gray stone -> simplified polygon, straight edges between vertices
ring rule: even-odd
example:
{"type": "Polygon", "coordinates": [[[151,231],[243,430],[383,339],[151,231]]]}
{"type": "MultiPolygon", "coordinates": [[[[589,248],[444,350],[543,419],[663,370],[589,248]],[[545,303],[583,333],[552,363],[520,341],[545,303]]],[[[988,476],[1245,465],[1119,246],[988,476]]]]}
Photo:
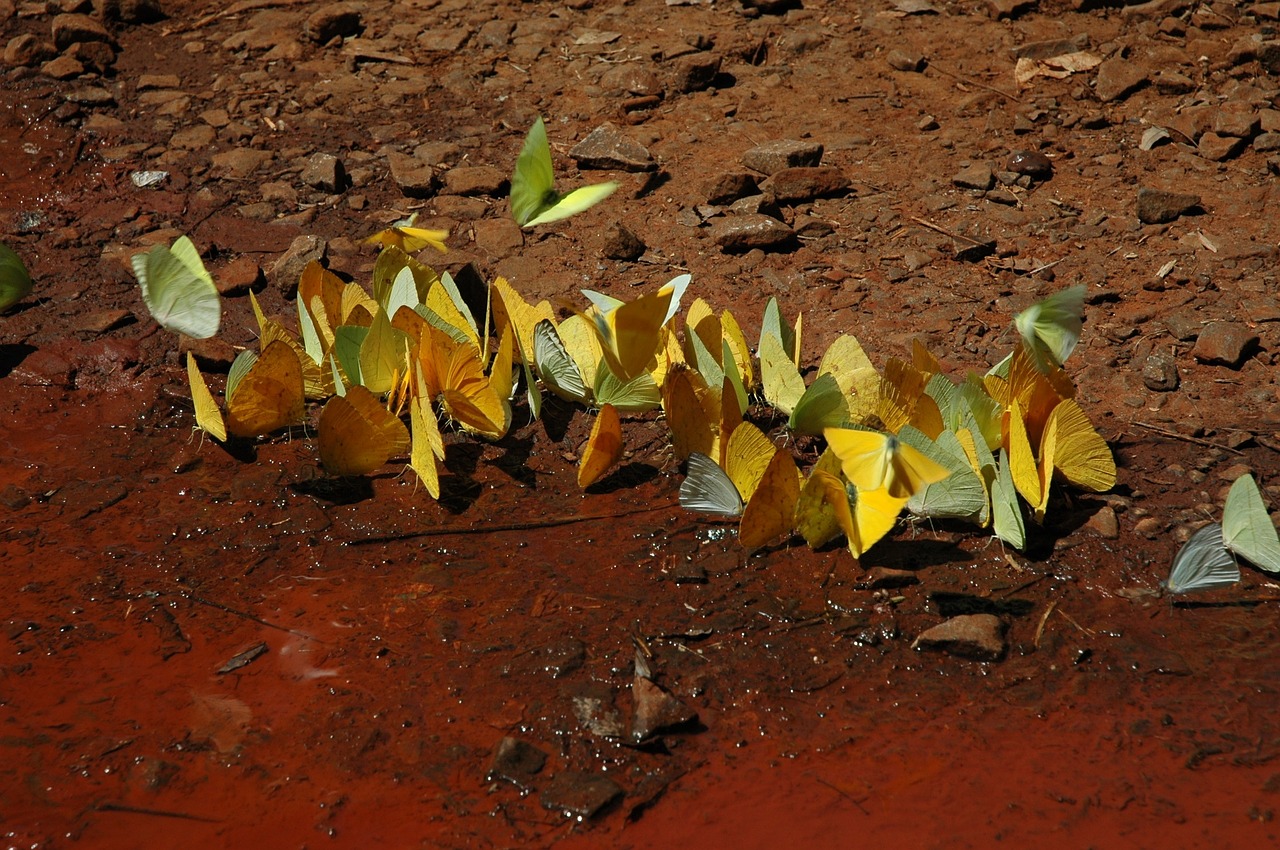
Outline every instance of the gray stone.
{"type": "Polygon", "coordinates": [[[828,197],[846,194],[850,187],[850,181],[838,168],[831,166],[803,166],[782,169],[773,173],[760,187],[763,192],[771,195],[782,203],[792,204],[805,202],[821,197],[828,197]]]}
{"type": "Polygon", "coordinates": [[[532,783],[533,779],[544,767],[547,756],[545,752],[530,744],[507,735],[500,740],[495,750],[487,775],[488,781],[503,780],[508,781],[522,788],[528,788],[532,783]]]}
{"type": "Polygon", "coordinates": [[[763,194],[756,194],[739,199],[729,206],[729,212],[735,216],[762,215],[781,220],[782,216],[781,208],[774,196],[763,194]]]}
{"type": "Polygon", "coordinates": [[[272,159],[273,155],[271,151],[248,148],[237,148],[216,154],[211,157],[211,164],[215,170],[233,178],[240,179],[248,177],[272,159]]]}
{"type": "Polygon", "coordinates": [[[582,169],[620,170],[634,172],[652,171],[657,167],[648,150],[625,134],[612,123],[606,121],[570,150],[569,154],[582,169]]]}
{"type": "Polygon", "coordinates": [[[1159,392],[1166,392],[1176,390],[1179,385],[1179,376],[1176,362],[1170,354],[1163,352],[1158,352],[1150,355],[1145,360],[1142,373],[1143,381],[1147,388],[1159,392]]]}
{"type": "Polygon", "coordinates": [[[990,188],[994,183],[994,175],[991,167],[985,163],[974,163],[955,174],[952,178],[952,183],[960,187],[984,191],[990,188]]]}
{"type": "Polygon", "coordinates": [[[1232,158],[1245,147],[1246,139],[1229,136],[1222,136],[1215,132],[1206,132],[1200,138],[1197,145],[1197,150],[1200,156],[1211,161],[1220,162],[1232,158]]]}
{"type": "Polygon", "coordinates": [[[704,190],[705,197],[708,203],[718,205],[731,203],[744,197],[759,193],[755,178],[750,173],[739,171],[734,171],[721,174],[710,181],[704,190]]]}
{"type": "Polygon", "coordinates": [[[1085,50],[1089,47],[1090,42],[1087,34],[1082,33],[1070,38],[1028,42],[1013,48],[1011,52],[1014,58],[1026,58],[1034,60],[1043,60],[1062,55],[1085,50]]]}
{"type": "Polygon", "coordinates": [[[635,95],[644,96],[655,95],[660,96],[663,92],[663,88],[657,76],[649,66],[633,62],[613,64],[601,76],[600,87],[607,94],[615,96],[624,95],[635,95]]]}
{"type": "Polygon", "coordinates": [[[327,256],[327,243],[323,238],[313,235],[303,235],[294,239],[290,246],[272,266],[268,273],[269,281],[283,292],[287,298],[292,298],[297,290],[298,282],[303,271],[310,262],[318,262],[323,265],[327,256]]]}
{"type": "Polygon", "coordinates": [[[726,252],[743,252],[758,248],[764,250],[774,250],[784,248],[794,242],[795,236],[794,231],[784,223],[767,215],[756,214],[731,216],[713,226],[710,231],[711,239],[726,252]]]}
{"type": "Polygon", "coordinates": [[[643,255],[647,247],[643,241],[629,229],[620,223],[615,223],[606,230],[600,248],[601,254],[607,258],[622,261],[634,261],[643,255]]]}
{"type": "Polygon", "coordinates": [[[1255,151],[1267,153],[1280,150],[1280,133],[1276,132],[1262,133],[1253,139],[1253,147],[1255,151]]]}
{"type": "Polygon", "coordinates": [[[1194,340],[1202,330],[1204,323],[1198,313],[1191,309],[1184,309],[1173,312],[1163,318],[1163,322],[1166,328],[1174,339],[1183,342],[1194,340]]]}
{"type": "Polygon", "coordinates": [[[476,247],[492,258],[501,258],[510,256],[524,246],[523,230],[508,215],[496,218],[476,221],[473,226],[476,247]]]}
{"type": "Polygon", "coordinates": [[[335,194],[343,191],[348,184],[348,180],[343,162],[334,155],[324,152],[316,152],[309,157],[301,175],[301,179],[304,184],[330,194],[335,194]]]}
{"type": "Polygon", "coordinates": [[[700,91],[710,88],[720,71],[721,59],[719,55],[708,53],[696,53],[679,57],[674,63],[672,86],[673,90],[686,93],[700,91]]]}
{"type": "Polygon", "coordinates": [[[83,106],[109,106],[115,104],[114,95],[107,89],[96,86],[86,86],[74,89],[64,94],[64,99],[69,102],[79,104],[83,106]]]}
{"type": "Polygon", "coordinates": [[[779,140],[760,145],[745,152],[742,161],[745,166],[759,172],[770,175],[785,168],[815,166],[820,163],[824,152],[823,146],[817,142],[796,140],[779,140]]]}
{"type": "Polygon", "coordinates": [[[324,44],[336,37],[344,37],[356,35],[363,30],[360,4],[339,2],[326,5],[317,10],[306,19],[303,29],[303,34],[312,41],[319,44],[324,44]]]}
{"type": "Polygon", "coordinates": [[[1147,82],[1147,74],[1142,68],[1126,60],[1119,58],[1112,58],[1104,61],[1098,66],[1095,84],[1095,95],[1104,103],[1119,99],[1131,93],[1147,82]]]}
{"type": "Polygon", "coordinates": [[[1259,342],[1259,337],[1245,325],[1233,322],[1217,321],[1209,323],[1201,332],[1191,353],[1199,362],[1226,366],[1234,369],[1239,368],[1246,357],[1259,342]]]}
{"type": "Polygon", "coordinates": [[[508,183],[507,175],[492,166],[462,166],[446,170],[442,176],[444,190],[450,194],[468,196],[477,195],[500,196],[505,194],[508,183]]]}
{"type": "Polygon", "coordinates": [[[1140,221],[1147,224],[1171,222],[1200,204],[1200,197],[1194,194],[1172,192],[1142,187],[1138,190],[1137,203],[1137,214],[1140,221]]]}
{"type": "Polygon", "coordinates": [[[1004,637],[1006,626],[1000,618],[990,614],[973,614],[954,617],[921,633],[912,643],[912,649],[926,649],[942,651],[952,655],[979,661],[998,661],[1004,656],[1006,648],[1004,637]]]}
{"type": "Polygon", "coordinates": [[[88,15],[78,14],[60,14],[55,16],[51,24],[51,29],[53,40],[58,50],[64,50],[76,43],[98,41],[113,44],[114,40],[101,22],[88,15]]]}
{"type": "Polygon", "coordinates": [[[636,675],[632,687],[632,695],[634,703],[630,736],[632,743],[639,744],[664,731],[690,723],[697,718],[697,713],[667,691],[645,677],[636,675]]]}
{"type": "Polygon", "coordinates": [[[622,738],[625,733],[625,725],[619,713],[613,704],[613,695],[609,687],[598,682],[589,682],[575,688],[570,698],[574,714],[582,728],[597,736],[607,738],[622,738]]]}
{"type": "Polygon", "coordinates": [[[589,820],[606,807],[623,796],[623,789],[607,777],[589,773],[568,771],[555,776],[540,795],[541,804],[545,809],[562,812],[567,816],[589,820]]]}
{"type": "Polygon", "coordinates": [[[436,191],[437,181],[434,170],[430,164],[415,157],[393,152],[388,155],[392,178],[404,196],[419,198],[430,197],[436,191]]]}

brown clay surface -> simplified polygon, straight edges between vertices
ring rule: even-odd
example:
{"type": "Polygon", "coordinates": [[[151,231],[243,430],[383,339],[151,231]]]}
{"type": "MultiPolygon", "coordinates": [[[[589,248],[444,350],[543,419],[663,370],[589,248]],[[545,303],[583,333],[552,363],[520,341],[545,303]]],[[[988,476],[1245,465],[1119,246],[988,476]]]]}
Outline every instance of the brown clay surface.
{"type": "MultiPolygon", "coordinates": [[[[106,22],[120,50],[109,72],[55,81],[34,66],[6,67],[0,93],[0,233],[31,267],[37,292],[0,319],[0,588],[8,606],[0,671],[0,830],[8,847],[992,847],[1264,847],[1278,844],[1280,659],[1273,583],[1247,566],[1242,584],[1179,605],[1133,591],[1156,588],[1189,526],[1216,514],[1227,483],[1244,469],[1276,483],[1277,189],[1266,138],[1276,126],[1275,4],[1157,2],[1138,12],[1050,3],[934,3],[935,14],[906,14],[890,4],[807,1],[781,13],[745,13],[734,4],[377,0],[355,2],[363,32],[317,45],[303,30],[319,3],[163,3],[172,17],[142,23],[106,22]],[[839,332],[854,331],[878,365],[923,338],[954,374],[985,368],[1008,351],[1012,313],[1077,281],[1089,287],[1085,338],[1069,365],[1085,410],[1116,452],[1121,477],[1113,495],[1056,500],[1025,558],[968,527],[905,525],[856,564],[843,550],[783,545],[753,556],[674,504],[679,480],[660,418],[628,422],[629,466],[587,495],[575,487],[573,459],[590,423],[580,410],[564,425],[522,424],[496,446],[453,436],[439,505],[395,465],[357,485],[325,479],[310,436],[279,437],[234,452],[195,437],[177,340],[150,321],[126,264],[131,251],[189,233],[220,280],[270,268],[299,234],[325,238],[332,269],[366,281],[374,256],[356,240],[412,210],[452,233],[441,266],[504,275],[528,297],[572,299],[584,285],[625,297],[689,270],[694,294],[738,313],[752,338],[769,295],[804,315],[810,360],[839,332]],[[564,223],[524,234],[510,222],[504,195],[405,197],[389,172],[392,158],[417,154],[439,173],[484,164],[507,174],[534,115],[545,114],[563,186],[607,178],[576,169],[566,150],[608,119],[652,152],[655,173],[611,173],[623,187],[610,201],[564,223]],[[817,140],[852,188],[781,212],[802,235],[783,251],[726,253],[708,237],[706,185],[758,144],[777,139],[817,140]],[[699,721],[638,748],[597,732],[629,720],[636,639],[652,650],[657,680],[698,713],[699,721]],[[1009,625],[1007,658],[986,664],[910,649],[913,637],[955,612],[994,612],[1009,625]],[[1104,101],[1099,70],[1016,83],[1013,47],[1071,37],[1139,86],[1104,101]],[[585,825],[543,807],[548,787],[575,771],[611,777],[626,796],[585,825]],[[973,163],[1001,170],[1016,151],[1041,151],[1054,161],[1052,179],[970,191],[951,179],[973,163]],[[529,791],[486,777],[497,742],[509,734],[547,753],[529,791]],[[1259,338],[1234,367],[1202,362],[1191,352],[1202,325],[1230,321],[1259,338]],[[1138,221],[1140,186],[1197,194],[1199,207],[1165,225],[1138,221]],[[317,151],[341,157],[355,184],[336,196],[307,187],[300,173],[317,151]],[[617,221],[649,246],[637,263],[606,259],[599,250],[617,221]],[[868,567],[911,569],[920,583],[889,593],[861,589],[868,567]],[[722,62],[712,86],[681,91],[680,76],[707,52],[722,62]],[[1152,355],[1177,369],[1178,388],[1153,391],[1143,377],[1152,355]],[[1216,135],[1242,113],[1258,120],[1235,152],[1216,135]],[[1139,150],[1148,126],[1181,128],[1170,143],[1139,150]],[[131,172],[169,170],[159,187],[135,189],[131,172]],[[219,674],[231,658],[262,643],[266,651],[243,667],[219,674]],[[676,580],[693,563],[706,581],[676,580]]],[[[0,33],[49,41],[56,4],[0,2],[0,33]]],[[[229,297],[214,363],[254,340],[247,297],[229,297]]],[[[292,317],[286,278],[258,292],[269,312],[292,317]]]]}

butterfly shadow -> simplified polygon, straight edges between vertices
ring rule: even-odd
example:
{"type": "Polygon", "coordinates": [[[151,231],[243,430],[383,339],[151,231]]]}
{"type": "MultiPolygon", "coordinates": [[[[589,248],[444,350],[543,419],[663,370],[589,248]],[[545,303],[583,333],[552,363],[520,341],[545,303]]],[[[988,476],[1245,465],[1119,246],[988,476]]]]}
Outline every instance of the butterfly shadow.
{"type": "Polygon", "coordinates": [[[350,505],[372,499],[375,495],[371,479],[366,476],[318,476],[313,478],[294,482],[288,486],[294,492],[336,505],[350,505]]]}
{"type": "Polygon", "coordinates": [[[942,540],[917,539],[907,540],[888,539],[882,541],[871,550],[871,560],[865,554],[859,561],[864,567],[881,566],[892,569],[911,571],[918,571],[934,566],[951,565],[972,560],[972,556],[956,543],[942,540]]]}
{"type": "Polygon", "coordinates": [[[536,473],[526,464],[533,451],[533,436],[519,437],[509,435],[495,444],[503,453],[485,462],[504,472],[516,481],[532,489],[537,489],[536,473]]]}
{"type": "Polygon", "coordinates": [[[474,442],[458,442],[449,444],[445,459],[441,464],[442,472],[449,473],[440,477],[440,495],[436,502],[452,515],[460,515],[469,509],[479,498],[484,490],[474,477],[484,450],[483,446],[474,442]]]}
{"type": "Polygon", "coordinates": [[[34,346],[24,343],[0,345],[0,378],[6,377],[30,355],[38,349],[34,346]]]}
{"type": "Polygon", "coordinates": [[[929,599],[936,607],[940,615],[946,618],[964,615],[979,614],[1005,615],[1017,617],[1027,616],[1034,610],[1035,604],[1031,600],[1014,598],[998,599],[951,591],[931,591],[928,595],[929,599]]]}
{"type": "Polygon", "coordinates": [[[540,420],[547,435],[552,442],[559,443],[564,440],[577,406],[564,401],[557,396],[548,394],[544,398],[541,410],[540,420]]]}
{"type": "Polygon", "coordinates": [[[619,467],[603,478],[585,488],[585,492],[592,495],[613,493],[619,490],[630,489],[652,481],[659,475],[660,470],[650,464],[641,462],[630,462],[619,467]]]}

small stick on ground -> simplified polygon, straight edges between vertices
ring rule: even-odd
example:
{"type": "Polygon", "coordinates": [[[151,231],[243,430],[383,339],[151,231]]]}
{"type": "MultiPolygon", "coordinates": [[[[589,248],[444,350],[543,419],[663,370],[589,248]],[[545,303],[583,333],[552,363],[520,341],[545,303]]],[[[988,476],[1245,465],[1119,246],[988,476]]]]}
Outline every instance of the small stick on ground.
{"type": "Polygon", "coordinates": [[[979,87],[1002,96],[1015,103],[1023,102],[1016,96],[1002,90],[975,80],[961,76],[945,69],[932,62],[931,61],[927,67],[937,71],[944,75],[961,82],[979,87]]]}
{"type": "Polygon", "coordinates": [[[1239,450],[1207,440],[1182,434],[1151,424],[1133,420],[1132,424],[1171,438],[1207,447],[1214,448],[1240,455],[1245,454],[1239,450]]]}

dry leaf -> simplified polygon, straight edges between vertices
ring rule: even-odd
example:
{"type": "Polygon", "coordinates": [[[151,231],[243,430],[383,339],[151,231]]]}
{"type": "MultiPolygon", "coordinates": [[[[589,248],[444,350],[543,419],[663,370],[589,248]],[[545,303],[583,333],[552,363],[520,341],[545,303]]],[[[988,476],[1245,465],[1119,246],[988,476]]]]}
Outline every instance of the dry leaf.
{"type": "Polygon", "coordinates": [[[1141,151],[1149,151],[1160,142],[1171,138],[1169,132],[1165,128],[1158,126],[1150,126],[1144,133],[1139,146],[1141,151]]]}

